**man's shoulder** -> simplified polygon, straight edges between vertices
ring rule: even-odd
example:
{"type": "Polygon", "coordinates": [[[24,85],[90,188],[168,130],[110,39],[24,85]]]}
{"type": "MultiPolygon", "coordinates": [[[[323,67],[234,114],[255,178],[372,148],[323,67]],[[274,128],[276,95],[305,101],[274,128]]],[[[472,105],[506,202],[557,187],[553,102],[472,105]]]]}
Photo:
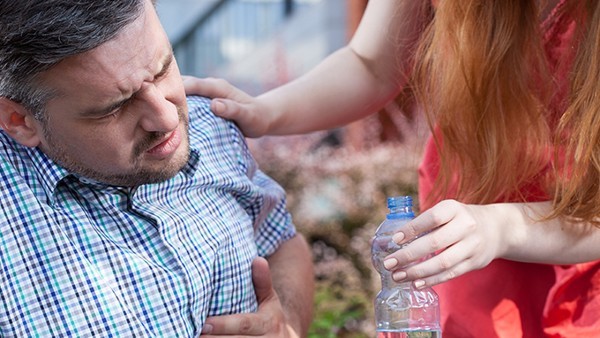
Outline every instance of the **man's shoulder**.
{"type": "Polygon", "coordinates": [[[208,114],[208,118],[217,118],[210,109],[210,105],[211,101],[210,98],[199,96],[187,96],[188,111],[190,118],[195,118],[199,115],[201,117],[208,114]]]}
{"type": "Polygon", "coordinates": [[[191,138],[192,137],[203,135],[210,138],[217,137],[223,137],[227,135],[236,139],[242,139],[243,136],[235,124],[231,121],[221,118],[213,113],[210,108],[210,98],[198,96],[188,96],[187,98],[190,133],[191,138]]]}
{"type": "Polygon", "coordinates": [[[192,95],[188,95],[186,98],[189,106],[190,105],[196,107],[203,107],[209,109],[210,109],[210,107],[211,99],[207,97],[201,96],[192,95]]]}
{"type": "Polygon", "coordinates": [[[201,163],[205,166],[210,166],[208,162],[212,162],[213,167],[209,170],[211,176],[218,172],[225,173],[225,168],[229,168],[239,174],[240,167],[245,171],[247,166],[251,166],[252,159],[249,150],[245,137],[235,123],[231,121],[220,117],[214,114],[210,108],[210,98],[191,96],[188,97],[189,119],[189,138],[190,148],[197,154],[204,159],[201,163]]]}
{"type": "Polygon", "coordinates": [[[208,124],[209,125],[217,123],[222,123],[222,119],[217,116],[211,111],[210,106],[210,99],[206,97],[198,96],[187,96],[188,111],[189,125],[192,130],[197,129],[206,129],[208,124]]]}

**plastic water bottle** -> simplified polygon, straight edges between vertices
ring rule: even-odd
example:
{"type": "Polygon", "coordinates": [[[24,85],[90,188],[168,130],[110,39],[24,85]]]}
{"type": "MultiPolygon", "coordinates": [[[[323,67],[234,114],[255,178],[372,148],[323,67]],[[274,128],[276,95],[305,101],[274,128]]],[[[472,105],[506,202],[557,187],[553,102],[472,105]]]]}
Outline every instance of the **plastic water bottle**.
{"type": "Polygon", "coordinates": [[[414,213],[412,209],[412,198],[409,196],[389,197],[387,203],[390,211],[385,220],[378,228],[372,242],[372,263],[381,276],[382,288],[374,301],[377,338],[441,338],[438,297],[434,290],[430,288],[416,289],[411,282],[396,283],[391,277],[391,272],[383,268],[383,261],[385,257],[401,248],[390,239],[400,228],[414,217],[414,213]]]}

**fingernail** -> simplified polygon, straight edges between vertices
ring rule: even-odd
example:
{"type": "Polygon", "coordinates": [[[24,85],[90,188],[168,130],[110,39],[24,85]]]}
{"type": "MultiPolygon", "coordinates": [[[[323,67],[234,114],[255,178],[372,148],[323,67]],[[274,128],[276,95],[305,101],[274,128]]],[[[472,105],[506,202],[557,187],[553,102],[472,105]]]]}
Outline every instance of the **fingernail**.
{"type": "Polygon", "coordinates": [[[212,106],[213,111],[217,113],[220,113],[224,111],[226,107],[224,103],[220,101],[213,101],[212,106]]]}
{"type": "Polygon", "coordinates": [[[424,286],[425,286],[425,281],[421,280],[416,280],[414,283],[415,288],[419,289],[420,288],[424,286]]]}
{"type": "Polygon", "coordinates": [[[407,273],[403,271],[400,271],[393,273],[392,276],[393,279],[398,282],[403,280],[406,279],[407,275],[407,273]]]}
{"type": "Polygon", "coordinates": [[[400,232],[398,232],[392,236],[392,240],[396,243],[399,244],[403,241],[405,237],[404,233],[400,232]]]}
{"type": "Polygon", "coordinates": [[[202,328],[202,329],[201,333],[206,334],[208,334],[212,332],[213,328],[214,327],[210,324],[205,324],[202,328]]]}
{"type": "Polygon", "coordinates": [[[395,258],[392,258],[384,260],[383,264],[386,269],[390,269],[394,267],[398,264],[398,262],[395,258]]]}

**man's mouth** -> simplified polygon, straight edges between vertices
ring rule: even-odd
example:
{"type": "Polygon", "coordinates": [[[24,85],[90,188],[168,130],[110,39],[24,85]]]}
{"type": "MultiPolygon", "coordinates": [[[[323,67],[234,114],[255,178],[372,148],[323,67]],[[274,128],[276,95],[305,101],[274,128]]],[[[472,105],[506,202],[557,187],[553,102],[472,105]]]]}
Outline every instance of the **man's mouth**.
{"type": "Polygon", "coordinates": [[[154,157],[164,158],[169,156],[177,150],[181,142],[181,134],[178,127],[172,132],[154,143],[145,153],[154,157]]]}

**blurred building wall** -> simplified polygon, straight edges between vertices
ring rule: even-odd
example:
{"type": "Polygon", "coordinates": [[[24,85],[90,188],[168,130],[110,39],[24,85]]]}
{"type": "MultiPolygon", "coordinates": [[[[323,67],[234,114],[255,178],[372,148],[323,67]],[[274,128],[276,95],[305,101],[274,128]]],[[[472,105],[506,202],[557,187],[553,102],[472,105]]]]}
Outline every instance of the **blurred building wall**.
{"type": "MultiPolygon", "coordinates": [[[[324,58],[347,43],[358,25],[369,0],[158,0],[157,8],[162,22],[171,41],[182,74],[224,78],[236,86],[253,95],[258,94],[297,78],[308,71],[324,58]]],[[[393,101],[388,107],[367,119],[355,122],[332,133],[338,143],[360,150],[382,142],[397,142],[404,143],[417,137],[421,140],[427,131],[415,136],[413,132],[415,123],[422,124],[415,116],[407,113],[393,101]]]]}
{"type": "Polygon", "coordinates": [[[346,43],[348,35],[347,20],[347,0],[159,0],[157,7],[159,14],[171,41],[182,73],[199,76],[223,77],[237,86],[252,94],[257,94],[297,77],[311,68],[326,56],[346,43]]]}

